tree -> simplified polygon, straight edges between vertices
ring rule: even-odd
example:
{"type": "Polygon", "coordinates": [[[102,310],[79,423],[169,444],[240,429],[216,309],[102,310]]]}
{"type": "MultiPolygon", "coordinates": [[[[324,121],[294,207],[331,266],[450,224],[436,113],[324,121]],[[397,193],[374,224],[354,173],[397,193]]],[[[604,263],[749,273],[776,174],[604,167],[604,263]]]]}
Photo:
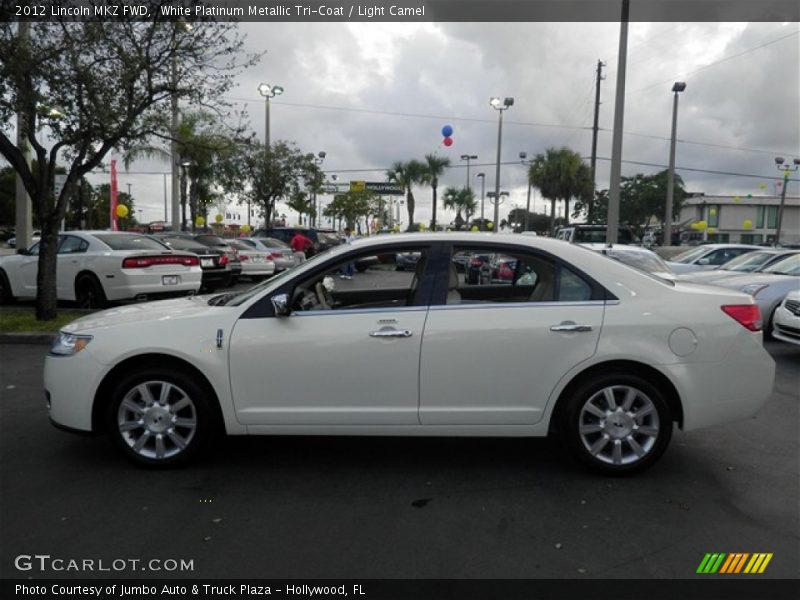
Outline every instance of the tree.
{"type": "Polygon", "coordinates": [[[333,201],[324,209],[323,214],[328,217],[344,219],[347,225],[351,230],[356,228],[360,218],[367,217],[375,211],[375,197],[373,193],[368,191],[360,192],[349,191],[342,194],[335,195],[333,201]]]}
{"type": "Polygon", "coordinates": [[[456,214],[455,225],[457,230],[461,230],[464,226],[466,220],[460,215],[463,210],[467,216],[474,211],[477,204],[474,194],[471,189],[451,187],[446,188],[444,195],[444,206],[449,209],[456,210],[456,214]]]}
{"type": "Polygon", "coordinates": [[[544,154],[537,154],[529,167],[529,182],[540,190],[543,196],[551,202],[551,233],[555,232],[555,202],[560,200],[565,202],[565,222],[569,223],[569,203],[572,198],[587,198],[592,194],[593,186],[590,168],[582,160],[579,154],[566,147],[558,149],[549,147],[544,154]]]}
{"type": "Polygon", "coordinates": [[[445,168],[450,166],[450,159],[446,157],[440,157],[435,154],[426,154],[425,161],[422,165],[422,170],[420,178],[420,183],[429,184],[432,189],[432,207],[431,230],[436,232],[437,208],[437,195],[438,179],[444,172],[445,168]]]}
{"type": "Polygon", "coordinates": [[[282,199],[288,202],[304,202],[303,207],[307,206],[307,196],[320,176],[319,166],[315,163],[313,154],[304,154],[292,143],[284,141],[273,142],[268,149],[259,141],[252,139],[244,143],[238,144],[229,157],[221,165],[221,178],[226,189],[238,195],[240,204],[247,202],[257,207],[267,223],[271,223],[277,200],[282,199]]]}
{"type": "MultiPolygon", "coordinates": [[[[0,153],[20,177],[30,198],[42,231],[37,276],[36,317],[42,321],[56,317],[56,254],[59,226],[65,214],[69,190],[87,173],[99,166],[113,148],[124,152],[133,144],[168,130],[170,98],[216,105],[233,84],[232,78],[242,65],[234,60],[243,42],[235,33],[235,25],[196,21],[190,31],[181,21],[142,21],[136,16],[120,16],[111,21],[72,21],[70,17],[50,17],[49,21],[24,25],[0,18],[0,124],[0,153]],[[11,141],[11,124],[17,114],[21,115],[18,128],[42,168],[34,174],[23,151],[11,141]],[[60,164],[66,166],[67,182],[57,199],[53,192],[55,169],[60,164]]],[[[154,2],[149,5],[157,15],[163,2],[154,2]]],[[[245,60],[245,64],[253,64],[255,56],[245,60]]]]}
{"type": "Polygon", "coordinates": [[[417,160],[412,160],[406,163],[396,161],[386,173],[387,180],[399,185],[405,190],[406,196],[406,205],[409,217],[408,231],[415,231],[414,226],[415,199],[413,195],[412,187],[421,181],[424,165],[417,160]]]}

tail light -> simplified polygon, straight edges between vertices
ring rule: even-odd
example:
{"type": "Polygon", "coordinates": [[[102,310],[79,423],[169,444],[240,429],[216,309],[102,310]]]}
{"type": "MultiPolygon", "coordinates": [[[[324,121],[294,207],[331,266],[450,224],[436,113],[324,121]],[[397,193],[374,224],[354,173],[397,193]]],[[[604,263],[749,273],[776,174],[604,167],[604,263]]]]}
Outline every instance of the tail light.
{"type": "Polygon", "coordinates": [[[273,260],[283,258],[283,254],[279,252],[275,252],[268,254],[266,258],[270,260],[273,260]]]}
{"type": "Polygon", "coordinates": [[[470,265],[473,266],[480,266],[483,264],[482,263],[481,259],[477,258],[474,258],[470,260],[470,265]]]}
{"type": "Polygon", "coordinates": [[[744,305],[724,305],[720,308],[727,314],[738,322],[744,327],[750,331],[757,332],[762,330],[762,316],[758,305],[754,304],[748,304],[744,305]]]}
{"type": "Polygon", "coordinates": [[[239,258],[241,262],[245,262],[249,261],[249,256],[244,254],[243,254],[239,256],[239,258]]]}
{"type": "Polygon", "coordinates": [[[172,265],[195,266],[200,265],[198,257],[193,256],[159,255],[157,256],[145,256],[124,258],[122,265],[122,269],[133,268],[146,268],[155,265],[172,265]]]}
{"type": "Polygon", "coordinates": [[[227,265],[229,261],[227,255],[221,255],[218,260],[218,264],[219,266],[223,266],[227,265]]]}

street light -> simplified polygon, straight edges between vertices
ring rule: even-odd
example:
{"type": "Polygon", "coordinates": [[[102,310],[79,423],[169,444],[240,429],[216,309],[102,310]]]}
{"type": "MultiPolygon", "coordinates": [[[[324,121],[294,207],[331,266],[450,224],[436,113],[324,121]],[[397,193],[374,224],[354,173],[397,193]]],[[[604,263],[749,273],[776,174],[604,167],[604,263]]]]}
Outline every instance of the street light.
{"type": "Polygon", "coordinates": [[[668,176],[667,185],[667,194],[665,212],[665,218],[662,243],[666,245],[672,245],[672,217],[674,190],[675,155],[676,145],[677,115],[678,105],[678,94],[686,89],[686,82],[675,82],[672,88],[674,95],[671,138],[668,176]]]}
{"type": "Polygon", "coordinates": [[[481,178],[481,230],[484,226],[484,209],[485,187],[485,173],[481,172],[476,175],[476,177],[481,178]]]}
{"type": "Polygon", "coordinates": [[[183,160],[178,164],[181,168],[181,182],[180,189],[181,211],[181,231],[186,231],[186,210],[187,192],[186,188],[187,180],[187,171],[188,167],[192,166],[192,162],[187,160],[183,160]]]}
{"type": "Polygon", "coordinates": [[[279,85],[272,85],[265,83],[261,83],[258,87],[258,91],[265,99],[265,146],[268,150],[270,146],[270,99],[280,95],[284,93],[284,88],[279,85]]]}
{"type": "MultiPolygon", "coordinates": [[[[527,196],[526,211],[524,218],[524,231],[528,231],[529,223],[530,206],[531,194],[531,183],[530,174],[526,171],[526,178],[528,182],[527,196]]],[[[520,162],[524,165],[530,165],[533,163],[533,159],[526,161],[527,153],[523,151],[519,153],[520,162]]]]}
{"type": "Polygon", "coordinates": [[[509,196],[509,191],[495,192],[491,191],[487,193],[487,196],[494,205],[494,210],[495,220],[493,224],[493,230],[496,234],[499,229],[499,206],[504,202],[504,198],[509,196]]]}
{"type": "Polygon", "coordinates": [[[466,187],[468,190],[471,189],[470,184],[470,160],[477,160],[479,156],[475,155],[463,154],[460,157],[461,160],[467,162],[466,181],[466,187]]]}
{"type": "Polygon", "coordinates": [[[782,157],[775,157],[774,161],[778,170],[783,172],[783,179],[780,203],[777,216],[776,229],[775,246],[779,246],[783,215],[787,187],[790,173],[798,170],[800,166],[800,159],[796,158],[793,159],[793,166],[784,164],[786,160],[782,157]]]}
{"type": "MultiPolygon", "coordinates": [[[[319,206],[317,200],[317,183],[318,181],[316,173],[315,175],[315,184],[313,188],[313,197],[312,202],[314,207],[314,211],[313,226],[318,228],[318,223],[317,218],[319,206]]],[[[319,166],[323,163],[326,156],[326,152],[321,150],[315,158],[314,156],[314,161],[317,166],[319,166]]]]}
{"type": "MultiPolygon", "coordinates": [[[[514,97],[507,97],[502,100],[498,97],[492,97],[489,102],[492,107],[499,112],[498,129],[497,155],[496,164],[495,193],[495,198],[500,198],[500,170],[501,156],[502,134],[503,112],[514,105],[514,97]]],[[[499,218],[499,202],[495,202],[494,214],[495,232],[497,232],[497,225],[499,218]]]]}

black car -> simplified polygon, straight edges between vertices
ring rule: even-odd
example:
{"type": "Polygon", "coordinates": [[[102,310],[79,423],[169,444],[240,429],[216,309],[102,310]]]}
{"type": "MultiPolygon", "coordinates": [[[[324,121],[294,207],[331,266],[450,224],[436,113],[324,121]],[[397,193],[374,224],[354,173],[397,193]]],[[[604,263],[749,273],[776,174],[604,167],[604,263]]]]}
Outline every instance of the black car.
{"type": "Polygon", "coordinates": [[[201,287],[206,291],[211,292],[220,287],[227,287],[233,284],[233,273],[228,256],[222,249],[209,247],[187,236],[168,234],[154,234],[150,236],[172,249],[191,252],[199,256],[202,273],[201,287]]]}

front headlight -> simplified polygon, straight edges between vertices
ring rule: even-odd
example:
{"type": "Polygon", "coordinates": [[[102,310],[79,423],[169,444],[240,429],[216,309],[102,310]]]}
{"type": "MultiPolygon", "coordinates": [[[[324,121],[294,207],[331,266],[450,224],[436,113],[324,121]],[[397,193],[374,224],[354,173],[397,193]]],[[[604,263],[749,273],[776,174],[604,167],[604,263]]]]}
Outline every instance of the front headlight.
{"type": "Polygon", "coordinates": [[[744,286],[740,288],[740,292],[741,291],[754,297],[763,289],[769,286],[765,284],[750,284],[744,286]]]}
{"type": "Polygon", "coordinates": [[[58,356],[71,356],[79,352],[88,345],[93,336],[87,335],[78,335],[68,333],[61,331],[53,342],[50,350],[50,354],[58,356]]]}

